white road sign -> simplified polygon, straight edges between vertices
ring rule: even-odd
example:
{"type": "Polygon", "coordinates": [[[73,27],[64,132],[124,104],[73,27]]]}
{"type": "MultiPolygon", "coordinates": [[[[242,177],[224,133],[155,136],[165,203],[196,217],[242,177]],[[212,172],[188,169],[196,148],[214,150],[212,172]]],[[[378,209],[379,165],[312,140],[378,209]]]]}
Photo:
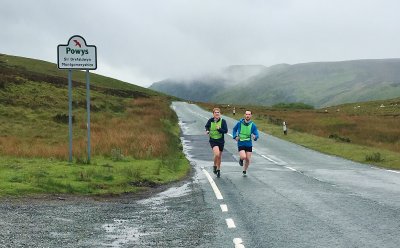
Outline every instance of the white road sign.
{"type": "Polygon", "coordinates": [[[96,46],[92,45],[87,45],[85,39],[78,35],[76,35],[71,37],[66,45],[58,45],[58,52],[57,50],[58,58],[58,69],[67,69],[90,70],[96,70],[97,66],[97,50],[96,46]]]}

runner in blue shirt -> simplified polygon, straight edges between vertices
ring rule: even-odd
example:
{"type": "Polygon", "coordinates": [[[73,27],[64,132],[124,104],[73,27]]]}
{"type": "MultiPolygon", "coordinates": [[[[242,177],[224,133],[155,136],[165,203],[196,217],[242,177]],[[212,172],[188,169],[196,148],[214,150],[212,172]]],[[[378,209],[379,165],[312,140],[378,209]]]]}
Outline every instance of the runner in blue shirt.
{"type": "Polygon", "coordinates": [[[245,113],[244,118],[240,119],[233,129],[232,137],[237,141],[238,145],[239,157],[240,155],[239,165],[243,167],[243,176],[247,176],[247,170],[249,166],[252,153],[252,140],[256,141],[259,137],[259,133],[255,124],[252,120],[251,122],[252,113],[250,110],[246,110],[245,113]]]}

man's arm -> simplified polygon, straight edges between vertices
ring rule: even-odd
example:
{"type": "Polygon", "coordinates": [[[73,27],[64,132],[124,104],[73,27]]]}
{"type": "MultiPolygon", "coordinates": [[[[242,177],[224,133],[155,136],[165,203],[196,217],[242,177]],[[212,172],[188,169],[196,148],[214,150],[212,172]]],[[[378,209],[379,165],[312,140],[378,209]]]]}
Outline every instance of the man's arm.
{"type": "Polygon", "coordinates": [[[257,128],[255,124],[253,122],[252,129],[252,133],[254,136],[254,141],[256,141],[259,137],[259,133],[257,128]]]}
{"type": "Polygon", "coordinates": [[[206,133],[208,136],[210,129],[211,123],[210,119],[209,119],[206,124],[205,127],[206,133]]]}
{"type": "Polygon", "coordinates": [[[210,129],[211,123],[210,119],[209,119],[206,124],[205,127],[206,131],[209,131],[210,129]]]}
{"type": "Polygon", "coordinates": [[[217,130],[221,133],[225,133],[224,134],[228,132],[228,129],[226,121],[223,119],[222,120],[222,121],[220,129],[217,130]]]}
{"type": "Polygon", "coordinates": [[[234,126],[232,134],[233,139],[234,139],[238,136],[237,135],[239,124],[239,122],[234,126]]]}

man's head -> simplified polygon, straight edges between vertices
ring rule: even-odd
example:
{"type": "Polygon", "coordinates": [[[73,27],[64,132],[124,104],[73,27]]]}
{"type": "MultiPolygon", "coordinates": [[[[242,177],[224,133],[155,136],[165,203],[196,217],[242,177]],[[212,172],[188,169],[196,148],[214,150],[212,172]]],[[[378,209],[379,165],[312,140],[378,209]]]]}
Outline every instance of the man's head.
{"type": "Polygon", "coordinates": [[[214,118],[220,118],[220,109],[218,108],[214,108],[213,110],[213,114],[214,118]]]}
{"type": "Polygon", "coordinates": [[[246,121],[250,121],[252,116],[252,112],[250,110],[246,110],[244,116],[244,117],[246,121]]]}

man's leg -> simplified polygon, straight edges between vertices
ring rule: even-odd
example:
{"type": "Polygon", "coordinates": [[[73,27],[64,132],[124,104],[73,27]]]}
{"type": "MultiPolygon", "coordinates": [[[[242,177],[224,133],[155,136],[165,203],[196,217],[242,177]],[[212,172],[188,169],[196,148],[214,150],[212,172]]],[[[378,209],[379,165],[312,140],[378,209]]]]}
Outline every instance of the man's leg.
{"type": "Polygon", "coordinates": [[[212,149],[213,153],[213,173],[216,174],[217,172],[217,162],[216,153],[215,149],[217,146],[213,144],[211,144],[212,149]]]}
{"type": "Polygon", "coordinates": [[[246,158],[246,154],[245,150],[241,150],[240,149],[239,154],[241,160],[245,160],[246,158]]]}
{"type": "Polygon", "coordinates": [[[221,164],[221,157],[222,153],[219,148],[218,146],[214,146],[213,148],[214,158],[214,166],[216,166],[218,170],[219,169],[221,164]]]}
{"type": "Polygon", "coordinates": [[[243,166],[243,162],[246,156],[245,151],[243,150],[239,150],[239,165],[242,166],[243,166]]]}
{"type": "Polygon", "coordinates": [[[222,152],[220,147],[219,146],[215,146],[213,147],[214,157],[214,165],[217,167],[213,167],[216,169],[215,175],[216,174],[219,179],[220,175],[220,170],[221,162],[222,152]]]}
{"type": "Polygon", "coordinates": [[[247,152],[249,151],[245,152],[246,156],[246,157],[243,170],[246,171],[247,171],[248,167],[249,167],[250,161],[252,154],[252,152],[247,152]]]}

